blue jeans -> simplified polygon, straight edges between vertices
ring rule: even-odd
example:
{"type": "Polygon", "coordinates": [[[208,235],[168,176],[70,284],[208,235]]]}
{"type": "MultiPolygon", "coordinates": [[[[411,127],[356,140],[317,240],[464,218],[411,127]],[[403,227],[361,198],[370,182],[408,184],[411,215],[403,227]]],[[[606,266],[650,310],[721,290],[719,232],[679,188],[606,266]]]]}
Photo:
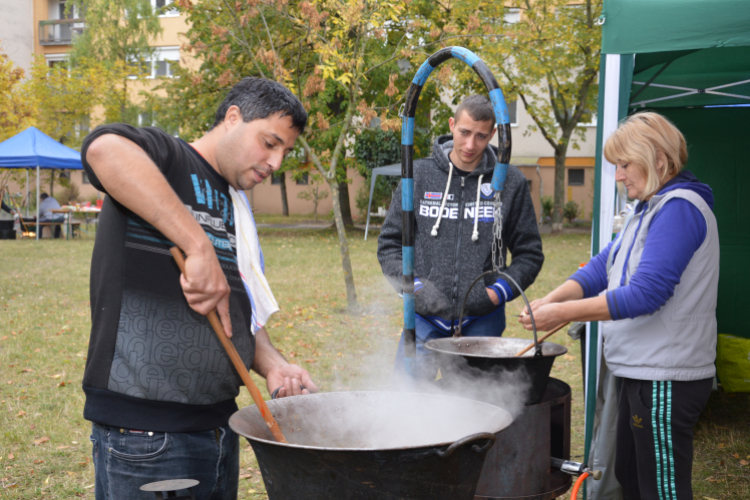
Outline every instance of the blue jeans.
{"type": "MultiPolygon", "coordinates": [[[[437,327],[417,314],[415,321],[416,339],[416,363],[418,371],[417,377],[433,381],[437,375],[438,367],[432,353],[425,348],[424,344],[429,340],[446,338],[452,337],[451,333],[437,327]]],[[[506,328],[505,308],[503,304],[492,313],[475,321],[462,329],[462,336],[471,337],[500,337],[506,328]]],[[[404,336],[403,331],[396,354],[394,370],[396,377],[406,375],[404,361],[404,336]]]]}
{"type": "MultiPolygon", "coordinates": [[[[201,483],[191,489],[196,499],[217,500],[233,500],[237,498],[239,475],[239,437],[227,426],[205,431],[186,433],[169,433],[122,429],[92,423],[93,462],[95,467],[95,500],[153,500],[155,493],[140,491],[141,486],[152,482],[175,479],[195,479],[201,483]]],[[[188,491],[180,491],[178,495],[186,495],[188,491]]]]}

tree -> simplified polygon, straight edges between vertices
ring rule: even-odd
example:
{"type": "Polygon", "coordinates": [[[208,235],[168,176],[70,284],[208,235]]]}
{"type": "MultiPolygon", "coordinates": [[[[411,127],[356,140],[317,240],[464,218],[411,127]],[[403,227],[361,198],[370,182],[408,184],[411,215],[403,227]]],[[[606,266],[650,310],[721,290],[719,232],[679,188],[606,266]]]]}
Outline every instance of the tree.
{"type": "Polygon", "coordinates": [[[82,33],[74,39],[73,47],[69,54],[71,65],[76,66],[85,66],[95,61],[98,67],[104,66],[112,82],[103,102],[107,121],[115,121],[137,124],[138,107],[132,103],[132,93],[135,88],[134,82],[152,73],[150,63],[154,53],[151,43],[162,31],[157,12],[152,7],[150,0],[72,0],[67,7],[81,13],[85,21],[85,28],[82,33]]]}
{"type": "MultiPolygon", "coordinates": [[[[453,45],[462,45],[476,52],[493,72],[501,85],[507,101],[519,99],[535,123],[524,133],[539,131],[555,152],[555,193],[552,217],[553,231],[561,232],[563,216],[565,161],[569,147],[578,148],[577,141],[585,139],[585,131],[577,125],[591,118],[591,110],[595,110],[598,90],[597,80],[601,47],[601,30],[596,22],[602,11],[602,0],[584,0],[575,3],[568,0],[511,0],[507,2],[490,2],[483,0],[441,1],[413,0],[413,8],[419,11],[420,36],[427,40],[453,45]],[[505,14],[518,15],[517,20],[505,14]]],[[[451,79],[454,105],[465,95],[486,91],[475,74],[464,70],[451,79]]]]}
{"type": "Polygon", "coordinates": [[[316,174],[312,174],[309,178],[310,183],[310,187],[306,190],[299,192],[297,196],[301,199],[312,202],[314,205],[314,221],[317,221],[317,211],[319,202],[327,198],[329,194],[327,190],[321,190],[321,186],[324,181],[320,175],[316,174]]]}
{"type": "Polygon", "coordinates": [[[24,70],[18,67],[9,59],[5,53],[0,52],[0,142],[9,138],[33,124],[33,106],[29,101],[29,97],[23,84],[24,70]]]}
{"type": "MultiPolygon", "coordinates": [[[[103,102],[103,98],[113,77],[109,72],[107,66],[96,61],[85,60],[78,66],[58,65],[50,68],[43,56],[37,56],[33,61],[30,77],[24,84],[32,106],[36,127],[49,136],[74,149],[79,149],[91,126],[90,120],[95,107],[103,102]]],[[[66,188],[69,181],[60,175],[62,171],[51,169],[46,171],[50,186],[48,194],[53,195],[56,176],[66,188]]]]}
{"type": "Polygon", "coordinates": [[[585,139],[585,130],[577,125],[591,119],[598,93],[597,80],[601,48],[601,30],[596,22],[602,11],[602,0],[585,0],[579,3],[572,3],[567,0],[516,0],[507,3],[505,7],[519,9],[519,22],[513,24],[503,23],[503,10],[496,12],[493,32],[503,36],[488,36],[473,40],[480,54],[499,79],[507,97],[520,99],[534,122],[529,131],[539,131],[554,150],[555,162],[554,207],[552,214],[552,232],[561,232],[563,223],[565,163],[569,148],[578,149],[577,141],[585,139]]]}
{"type": "Polygon", "coordinates": [[[332,198],[349,308],[356,308],[357,301],[339,189],[346,178],[346,168],[354,163],[347,155],[347,145],[359,126],[367,126],[378,114],[384,129],[400,129],[400,120],[392,114],[399,102],[397,61],[409,40],[406,33],[410,28],[404,19],[405,3],[398,1],[351,0],[326,0],[294,2],[279,0],[232,2],[225,0],[204,0],[198,9],[188,2],[180,2],[181,9],[188,13],[190,50],[201,62],[200,71],[181,68],[181,78],[163,85],[170,96],[158,105],[172,117],[180,117],[191,135],[206,130],[212,121],[210,111],[203,106],[211,101],[211,109],[232,85],[245,76],[252,75],[281,81],[301,98],[310,116],[309,127],[299,140],[313,166],[328,184],[332,198]],[[180,94],[180,111],[169,105],[169,99],[180,94]],[[374,86],[374,80],[384,85],[374,86]]]}

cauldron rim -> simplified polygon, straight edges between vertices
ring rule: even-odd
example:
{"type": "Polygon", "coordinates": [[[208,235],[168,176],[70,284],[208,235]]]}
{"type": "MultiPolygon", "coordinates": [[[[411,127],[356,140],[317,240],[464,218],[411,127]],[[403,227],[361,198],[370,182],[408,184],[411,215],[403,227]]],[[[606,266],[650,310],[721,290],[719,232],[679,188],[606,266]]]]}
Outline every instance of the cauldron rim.
{"type": "MultiPolygon", "coordinates": [[[[522,341],[526,341],[519,348],[519,350],[532,343],[533,345],[533,339],[528,339],[505,337],[452,337],[440,339],[434,339],[430,340],[424,344],[425,348],[437,354],[459,356],[467,358],[496,359],[533,359],[534,353],[533,348],[523,355],[519,357],[513,356],[500,356],[489,354],[453,351],[444,349],[444,344],[450,345],[462,342],[488,342],[493,343],[499,341],[505,340],[522,341]]],[[[542,347],[542,358],[557,357],[566,354],[568,351],[567,347],[551,342],[545,341],[539,343],[542,347]]]]}
{"type": "MultiPolygon", "coordinates": [[[[229,426],[234,432],[249,440],[289,448],[303,450],[314,450],[332,452],[384,452],[393,451],[416,450],[441,447],[450,445],[459,440],[472,435],[468,434],[457,439],[413,446],[391,447],[362,447],[358,448],[348,447],[327,447],[303,445],[291,443],[281,443],[272,439],[266,439],[255,436],[244,434],[237,429],[237,420],[241,418],[239,414],[244,411],[253,411],[259,413],[257,405],[250,405],[236,411],[229,419],[229,426]]],[[[492,411],[500,412],[497,422],[502,422],[494,428],[484,431],[489,433],[496,434],[508,428],[515,419],[508,411],[500,407],[480,401],[454,396],[424,392],[381,391],[374,390],[370,391],[336,391],[297,396],[291,396],[275,400],[266,401],[269,409],[273,415],[274,406],[300,398],[308,398],[323,397],[334,394],[348,394],[352,395],[371,394],[406,394],[436,398],[442,398],[461,401],[479,407],[486,407],[492,411]]]]}

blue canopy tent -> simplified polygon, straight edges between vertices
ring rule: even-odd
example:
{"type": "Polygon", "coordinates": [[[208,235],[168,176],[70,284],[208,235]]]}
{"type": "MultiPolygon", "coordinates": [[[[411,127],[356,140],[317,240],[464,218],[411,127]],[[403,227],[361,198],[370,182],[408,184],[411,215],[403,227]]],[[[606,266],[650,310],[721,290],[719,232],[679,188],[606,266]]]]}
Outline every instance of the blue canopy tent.
{"type": "MultiPolygon", "coordinates": [[[[40,183],[39,174],[42,169],[82,170],[81,156],[79,152],[51,138],[34,127],[30,127],[22,132],[0,143],[0,168],[21,168],[28,169],[35,168],[37,173],[37,194],[36,207],[40,205],[40,183]]],[[[38,217],[37,216],[36,239],[39,239],[38,217]]],[[[27,196],[28,192],[28,171],[27,173],[27,196]]]]}

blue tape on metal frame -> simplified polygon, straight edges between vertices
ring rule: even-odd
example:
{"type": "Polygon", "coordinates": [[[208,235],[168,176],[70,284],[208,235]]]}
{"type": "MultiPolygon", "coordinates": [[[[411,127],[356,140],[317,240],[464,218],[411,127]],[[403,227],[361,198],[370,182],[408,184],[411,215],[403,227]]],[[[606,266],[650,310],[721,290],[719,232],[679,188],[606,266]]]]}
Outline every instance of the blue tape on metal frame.
{"type": "Polygon", "coordinates": [[[479,57],[469,50],[462,47],[452,47],[451,52],[454,57],[459,59],[465,62],[469,67],[473,66],[475,62],[479,60],[479,57]]]}
{"type": "Polygon", "coordinates": [[[402,119],[402,145],[413,145],[414,129],[415,117],[407,117],[403,116],[402,119]]]}
{"type": "Polygon", "coordinates": [[[414,246],[402,246],[402,263],[403,275],[408,276],[413,276],[414,272],[414,246]]]}
{"type": "Polygon", "coordinates": [[[425,61],[420,67],[414,77],[412,83],[416,85],[423,86],[427,79],[431,73],[435,68],[430,65],[428,61],[425,61]]]}
{"type": "Polygon", "coordinates": [[[491,99],[496,116],[496,120],[499,125],[507,124],[510,123],[508,108],[501,89],[499,88],[492,90],[489,94],[490,99],[491,99]]]}
{"type": "Polygon", "coordinates": [[[414,294],[410,293],[403,293],[404,309],[404,328],[409,329],[415,329],[415,303],[414,294]]]}
{"type": "Polygon", "coordinates": [[[402,201],[402,211],[413,211],[413,179],[401,179],[402,201]]]}
{"type": "Polygon", "coordinates": [[[496,191],[502,191],[503,189],[509,165],[508,164],[496,163],[494,170],[492,179],[491,184],[492,189],[496,191]]]}

